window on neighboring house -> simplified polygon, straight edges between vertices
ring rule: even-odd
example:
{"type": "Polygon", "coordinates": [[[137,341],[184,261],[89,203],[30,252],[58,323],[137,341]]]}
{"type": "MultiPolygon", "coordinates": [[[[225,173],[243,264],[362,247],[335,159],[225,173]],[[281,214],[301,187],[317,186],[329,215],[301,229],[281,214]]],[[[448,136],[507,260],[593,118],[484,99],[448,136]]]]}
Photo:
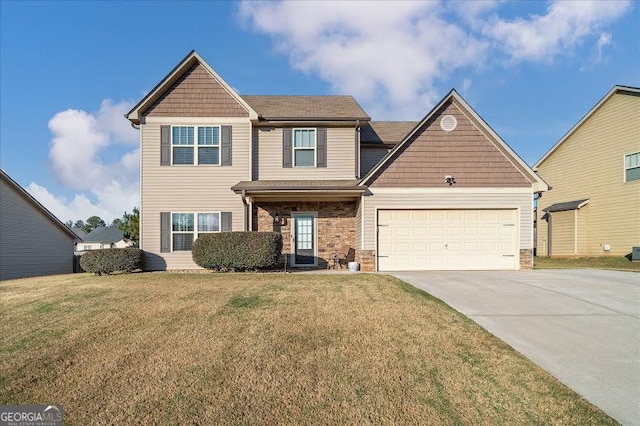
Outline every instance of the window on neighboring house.
{"type": "Polygon", "coordinates": [[[190,251],[194,240],[201,234],[206,233],[220,232],[220,213],[172,213],[172,247],[173,251],[190,251]],[[197,223],[193,220],[197,217],[197,223]]]}
{"type": "Polygon", "coordinates": [[[631,154],[625,155],[625,182],[637,180],[640,180],[640,152],[631,154]]]}
{"type": "Polygon", "coordinates": [[[197,126],[197,133],[194,126],[173,126],[171,136],[173,164],[182,165],[205,164],[220,165],[220,126],[197,126]]]}
{"type": "Polygon", "coordinates": [[[91,246],[89,245],[84,245],[84,251],[88,251],[91,250],[91,246]]]}
{"type": "Polygon", "coordinates": [[[294,166],[301,167],[315,166],[316,162],[316,133],[315,129],[293,129],[293,152],[294,166]]]}

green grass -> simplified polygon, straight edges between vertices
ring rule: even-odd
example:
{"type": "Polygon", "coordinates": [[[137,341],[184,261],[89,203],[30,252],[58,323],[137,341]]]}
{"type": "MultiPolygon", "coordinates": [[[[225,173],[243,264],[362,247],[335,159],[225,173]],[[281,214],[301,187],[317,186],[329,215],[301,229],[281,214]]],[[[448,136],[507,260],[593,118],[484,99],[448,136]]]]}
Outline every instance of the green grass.
{"type": "Polygon", "coordinates": [[[534,257],[534,269],[570,269],[581,268],[604,269],[631,271],[640,271],[640,262],[631,262],[627,257],[621,256],[603,256],[599,257],[560,258],[538,257],[534,257]]]}
{"type": "Polygon", "coordinates": [[[513,425],[518,424],[608,425],[616,422],[498,339],[440,301],[396,279],[384,275],[362,274],[315,275],[303,274],[181,274],[151,273],[98,277],[82,274],[4,281],[0,285],[0,404],[62,403],[67,425],[116,424],[166,425],[185,424],[284,424],[299,425],[338,424],[513,425]]]}

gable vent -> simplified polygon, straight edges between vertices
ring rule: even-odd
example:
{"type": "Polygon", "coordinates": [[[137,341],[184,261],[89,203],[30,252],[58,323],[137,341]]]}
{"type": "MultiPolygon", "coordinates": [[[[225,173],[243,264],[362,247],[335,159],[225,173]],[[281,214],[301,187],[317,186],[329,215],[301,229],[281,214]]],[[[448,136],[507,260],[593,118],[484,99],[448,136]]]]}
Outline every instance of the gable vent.
{"type": "Polygon", "coordinates": [[[440,126],[444,131],[449,132],[450,132],[456,129],[457,125],[457,120],[454,116],[450,115],[445,115],[440,121],[440,126]]]}

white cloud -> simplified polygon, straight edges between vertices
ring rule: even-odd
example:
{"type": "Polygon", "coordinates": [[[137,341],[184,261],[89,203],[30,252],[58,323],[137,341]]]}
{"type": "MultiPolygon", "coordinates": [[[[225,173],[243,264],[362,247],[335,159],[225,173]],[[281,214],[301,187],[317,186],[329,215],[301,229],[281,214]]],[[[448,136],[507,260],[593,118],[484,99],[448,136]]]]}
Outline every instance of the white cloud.
{"type": "Polygon", "coordinates": [[[89,217],[96,215],[102,218],[107,222],[112,221],[115,217],[111,212],[92,203],[90,199],[84,194],[76,194],[70,202],[64,197],[55,195],[51,193],[44,187],[32,181],[25,189],[44,206],[59,219],[64,222],[71,220],[75,222],[77,219],[85,220],[89,217]]]}
{"type": "MultiPolygon", "coordinates": [[[[557,1],[549,3],[546,14],[506,19],[499,16],[503,2],[489,0],[466,2],[421,2],[415,1],[377,2],[291,1],[269,2],[247,1],[239,4],[239,17],[250,29],[273,36],[277,50],[287,55],[293,67],[304,72],[315,73],[332,85],[333,92],[353,94],[374,118],[418,118],[442,96],[443,90],[437,84],[459,69],[473,69],[506,59],[513,63],[524,61],[550,61],[558,55],[565,54],[588,38],[602,33],[601,27],[611,23],[629,9],[630,2],[557,1]]],[[[523,9],[528,3],[521,3],[523,9]]]]}
{"type": "Polygon", "coordinates": [[[471,64],[482,57],[487,45],[483,41],[475,39],[457,25],[446,21],[440,17],[443,12],[442,6],[435,2],[248,2],[240,4],[240,16],[256,30],[276,37],[278,49],[289,55],[292,66],[302,71],[318,73],[323,79],[331,83],[335,92],[352,94],[360,101],[368,105],[368,111],[374,115],[381,114],[397,118],[418,118],[441,94],[434,90],[434,80],[448,71],[471,64]]]}
{"type": "Polygon", "coordinates": [[[114,103],[108,99],[101,102],[99,110],[94,113],[71,109],[56,114],[49,122],[49,128],[53,136],[50,146],[49,160],[57,179],[65,186],[75,190],[88,192],[77,193],[70,202],[64,197],[52,195],[46,188],[32,182],[27,189],[37,199],[61,219],[70,220],[85,219],[96,214],[108,222],[139,205],[139,150],[136,148],[123,154],[117,161],[106,162],[102,159],[118,145],[130,146],[138,143],[138,131],[132,128],[123,115],[132,107],[130,102],[114,103]]]}
{"type": "Polygon", "coordinates": [[[518,18],[508,21],[494,15],[483,28],[483,33],[497,42],[496,46],[503,48],[507,54],[514,62],[525,61],[549,61],[558,55],[570,53],[571,49],[588,37],[600,34],[600,28],[610,23],[621,16],[630,9],[630,1],[584,1],[557,1],[550,3],[546,15],[535,15],[524,18],[518,18]]]}

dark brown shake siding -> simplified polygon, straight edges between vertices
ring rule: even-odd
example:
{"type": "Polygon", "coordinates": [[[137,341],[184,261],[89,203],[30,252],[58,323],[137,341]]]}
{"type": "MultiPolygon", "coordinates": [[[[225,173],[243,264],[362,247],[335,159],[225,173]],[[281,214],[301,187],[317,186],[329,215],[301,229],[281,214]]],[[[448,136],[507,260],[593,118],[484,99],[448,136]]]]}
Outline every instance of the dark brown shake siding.
{"type": "Polygon", "coordinates": [[[374,187],[445,187],[445,175],[452,175],[456,181],[455,187],[530,187],[532,183],[519,169],[514,163],[507,158],[508,154],[502,150],[462,112],[454,102],[449,101],[425,124],[411,140],[395,153],[394,158],[375,175],[369,186],[374,187]],[[444,131],[440,126],[440,119],[446,115],[453,115],[457,120],[457,127],[451,132],[444,131]]]}

